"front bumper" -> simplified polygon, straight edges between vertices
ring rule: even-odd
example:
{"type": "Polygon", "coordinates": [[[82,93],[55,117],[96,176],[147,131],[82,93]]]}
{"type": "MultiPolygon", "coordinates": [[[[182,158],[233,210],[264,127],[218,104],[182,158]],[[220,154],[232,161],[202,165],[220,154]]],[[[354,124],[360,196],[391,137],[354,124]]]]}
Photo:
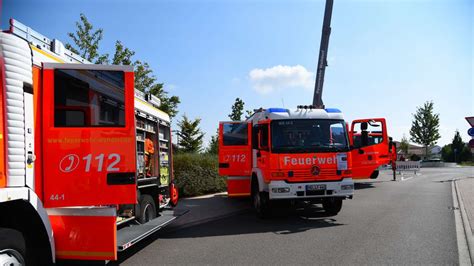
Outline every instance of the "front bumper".
{"type": "Polygon", "coordinates": [[[354,191],[354,183],[352,178],[345,178],[340,181],[332,182],[320,182],[298,183],[288,183],[284,181],[271,181],[268,186],[269,198],[272,199],[296,199],[333,197],[337,197],[352,198],[354,191]],[[306,191],[306,187],[309,185],[325,185],[326,189],[315,193],[314,191],[306,191]]]}

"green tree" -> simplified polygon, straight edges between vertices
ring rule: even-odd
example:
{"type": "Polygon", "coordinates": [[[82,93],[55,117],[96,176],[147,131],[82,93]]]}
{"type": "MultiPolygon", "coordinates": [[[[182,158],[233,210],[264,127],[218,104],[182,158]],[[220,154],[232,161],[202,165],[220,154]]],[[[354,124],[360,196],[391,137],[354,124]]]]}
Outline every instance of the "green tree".
{"type": "Polygon", "coordinates": [[[400,150],[404,153],[402,154],[406,155],[408,154],[409,144],[407,137],[404,135],[406,134],[404,134],[401,140],[400,145],[400,150]]]}
{"type": "Polygon", "coordinates": [[[163,89],[163,83],[157,83],[153,84],[148,91],[152,94],[159,98],[161,101],[160,109],[168,114],[171,118],[175,117],[178,112],[178,106],[180,102],[180,100],[178,96],[173,96],[169,97],[167,92],[163,89]]]}
{"type": "Polygon", "coordinates": [[[245,112],[246,112],[245,118],[247,119],[251,117],[252,116],[254,112],[250,110],[246,110],[245,112]]]}
{"type": "Polygon", "coordinates": [[[410,140],[416,143],[421,144],[425,147],[425,156],[428,156],[429,147],[435,143],[441,137],[439,133],[439,114],[434,114],[433,107],[433,102],[427,100],[422,107],[417,107],[417,110],[413,117],[412,125],[410,131],[410,140]]]}
{"type": "Polygon", "coordinates": [[[472,154],[470,150],[467,146],[465,142],[463,142],[462,138],[458,130],[456,130],[451,144],[450,145],[450,149],[452,154],[451,157],[453,162],[459,163],[465,161],[469,161],[472,156],[472,154]]]}
{"type": "MultiPolygon", "coordinates": [[[[156,83],[157,79],[153,74],[153,72],[148,63],[131,59],[135,55],[134,51],[124,46],[121,41],[116,41],[114,55],[111,63],[117,65],[133,65],[135,74],[135,88],[143,92],[150,93],[157,97],[161,100],[161,104],[160,109],[169,114],[171,118],[175,117],[178,112],[178,106],[181,100],[176,96],[169,96],[167,92],[163,89],[163,83],[156,83]]],[[[109,54],[100,55],[98,51],[99,49],[99,44],[103,37],[103,29],[94,30],[94,28],[85,15],[80,13],[80,21],[76,22],[77,29],[75,33],[68,33],[77,49],[70,44],[66,44],[66,48],[80,55],[86,59],[97,64],[109,64],[109,54]]]]}
{"type": "Polygon", "coordinates": [[[236,98],[234,103],[232,106],[232,112],[227,116],[233,121],[241,121],[241,118],[243,114],[244,106],[245,105],[243,101],[239,98],[236,98]]]}
{"type": "Polygon", "coordinates": [[[444,146],[441,151],[442,158],[444,162],[454,162],[454,154],[452,150],[452,144],[448,144],[444,146]]]}
{"type": "Polygon", "coordinates": [[[211,136],[211,141],[210,139],[209,145],[206,151],[206,153],[211,154],[218,154],[218,137],[216,134],[215,136],[211,136]]]}
{"type": "Polygon", "coordinates": [[[462,139],[458,130],[456,130],[455,133],[454,137],[451,144],[452,151],[456,154],[454,154],[456,158],[456,162],[460,162],[460,160],[459,156],[463,149],[465,145],[465,144],[462,139]]]}
{"type": "Polygon", "coordinates": [[[126,47],[122,44],[122,42],[117,40],[115,44],[115,52],[112,60],[112,64],[117,65],[132,65],[132,58],[135,54],[135,52],[126,47]]]}
{"type": "Polygon", "coordinates": [[[76,32],[72,33],[68,33],[68,35],[72,40],[75,46],[70,45],[72,44],[67,43],[65,47],[70,50],[91,62],[97,64],[107,64],[109,60],[108,58],[108,54],[100,55],[99,52],[99,44],[103,37],[103,29],[101,28],[95,30],[92,24],[88,20],[86,16],[82,12],[80,15],[80,21],[76,21],[76,32]]]}
{"type": "Polygon", "coordinates": [[[211,137],[209,144],[209,146],[207,148],[206,153],[211,154],[218,154],[218,150],[219,136],[218,131],[217,129],[216,135],[212,136],[211,137]]]}
{"type": "Polygon", "coordinates": [[[173,96],[169,97],[167,92],[163,89],[163,83],[157,83],[156,78],[153,74],[153,72],[148,63],[137,60],[132,63],[131,57],[136,53],[125,47],[117,40],[116,47],[116,52],[114,56],[114,63],[119,64],[130,64],[134,66],[135,78],[135,88],[143,92],[150,93],[155,96],[159,98],[161,101],[160,109],[168,114],[171,118],[175,117],[178,112],[178,107],[180,100],[178,96],[173,96]]]}
{"type": "Polygon", "coordinates": [[[179,137],[178,146],[179,144],[179,150],[183,152],[192,153],[197,153],[201,151],[203,142],[204,133],[201,132],[199,126],[201,119],[197,118],[194,120],[189,120],[187,116],[183,114],[182,120],[178,122],[179,132],[177,133],[179,137]]]}

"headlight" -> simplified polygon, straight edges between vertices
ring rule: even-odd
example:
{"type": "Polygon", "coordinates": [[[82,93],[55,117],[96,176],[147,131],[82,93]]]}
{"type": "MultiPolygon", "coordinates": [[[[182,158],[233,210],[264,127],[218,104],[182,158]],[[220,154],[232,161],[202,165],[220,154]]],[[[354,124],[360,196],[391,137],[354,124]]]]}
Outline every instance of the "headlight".
{"type": "Polygon", "coordinates": [[[350,184],[352,185],[341,185],[341,190],[353,190],[354,189],[354,185],[350,184]]]}
{"type": "Polygon", "coordinates": [[[279,188],[272,188],[272,193],[288,193],[290,192],[290,188],[288,187],[281,187],[279,188]]]}

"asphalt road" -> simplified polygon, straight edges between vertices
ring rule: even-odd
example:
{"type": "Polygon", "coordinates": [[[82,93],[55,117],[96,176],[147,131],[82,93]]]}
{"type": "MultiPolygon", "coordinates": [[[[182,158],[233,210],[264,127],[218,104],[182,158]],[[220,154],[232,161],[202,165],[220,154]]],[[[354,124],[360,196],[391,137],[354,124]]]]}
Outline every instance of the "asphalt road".
{"type": "Polygon", "coordinates": [[[120,265],[153,265],[172,264],[176,265],[191,264],[232,265],[251,264],[276,265],[287,264],[342,264],[346,265],[363,264],[377,265],[386,264],[458,264],[458,256],[454,216],[451,208],[452,200],[450,179],[474,176],[474,168],[422,169],[422,173],[404,181],[391,182],[388,173],[383,173],[377,180],[357,182],[354,200],[345,200],[342,211],[336,216],[326,218],[320,208],[301,210],[265,220],[257,219],[251,210],[233,216],[176,231],[165,230],[129,251],[120,255],[120,265]]]}

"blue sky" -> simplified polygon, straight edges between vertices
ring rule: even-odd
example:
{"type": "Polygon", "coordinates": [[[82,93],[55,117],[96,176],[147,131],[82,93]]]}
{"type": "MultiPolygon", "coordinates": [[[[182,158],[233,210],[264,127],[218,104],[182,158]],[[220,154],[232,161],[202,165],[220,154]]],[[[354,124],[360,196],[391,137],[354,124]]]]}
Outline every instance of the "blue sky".
{"type": "MultiPolygon", "coordinates": [[[[295,107],[300,104],[311,104],[325,1],[183,1],[90,1],[43,1],[3,0],[1,19],[2,28],[7,28],[9,18],[13,17],[50,38],[68,41],[67,33],[73,31],[80,12],[85,13],[94,26],[104,28],[104,38],[101,44],[101,52],[113,54],[114,42],[120,40],[136,53],[135,58],[149,63],[160,82],[164,82],[169,93],[181,97],[180,112],[175,120],[179,120],[184,113],[191,118],[202,118],[201,127],[206,134],[206,142],[215,132],[219,120],[227,120],[235,97],[243,98],[247,109],[263,107],[295,107]]],[[[386,117],[390,135],[397,139],[409,134],[413,112],[426,101],[432,100],[441,121],[439,145],[451,143],[455,130],[459,129],[464,140],[468,141],[466,116],[474,116],[474,39],[474,3],[469,0],[443,1],[438,0],[426,1],[349,1],[335,0],[332,21],[332,30],[323,99],[327,107],[337,107],[343,111],[348,121],[359,118],[386,117]]]]}

